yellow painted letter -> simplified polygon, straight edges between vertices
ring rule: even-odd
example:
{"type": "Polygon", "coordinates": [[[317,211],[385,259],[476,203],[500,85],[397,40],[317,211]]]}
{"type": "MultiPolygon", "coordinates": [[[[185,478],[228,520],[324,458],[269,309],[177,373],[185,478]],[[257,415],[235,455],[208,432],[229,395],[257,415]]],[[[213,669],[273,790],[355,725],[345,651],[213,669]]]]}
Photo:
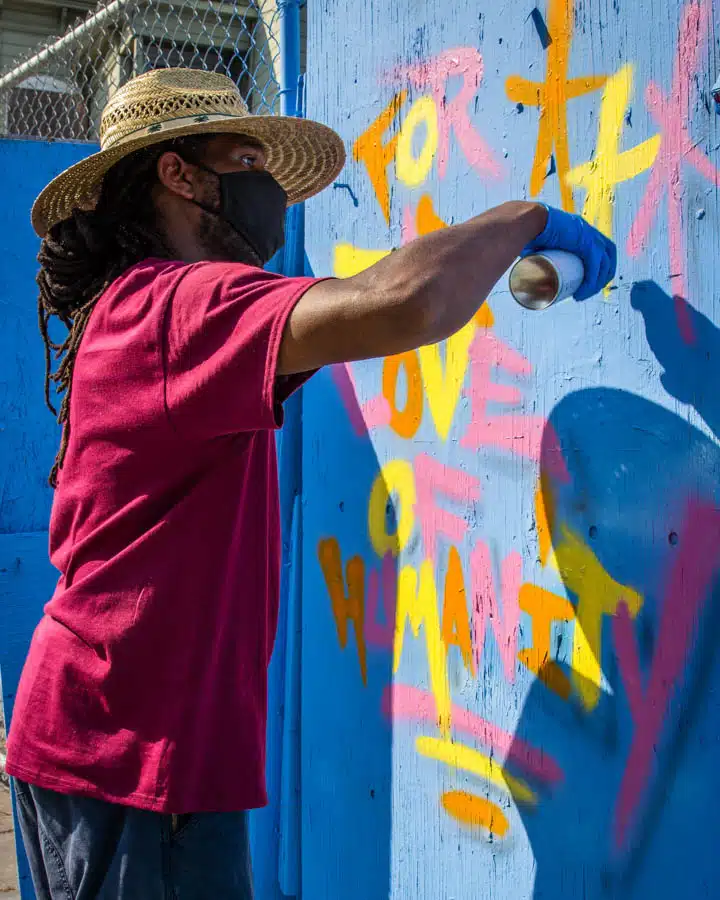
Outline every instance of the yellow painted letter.
{"type": "Polygon", "coordinates": [[[370,537],[375,551],[381,559],[390,551],[395,557],[407,544],[414,528],[416,495],[414,475],[411,463],[405,460],[394,460],[384,466],[376,478],[371,491],[368,509],[368,525],[370,537]],[[393,505],[396,511],[399,504],[400,509],[395,531],[389,535],[387,528],[388,509],[393,493],[397,498],[393,505]]]}
{"type": "Polygon", "coordinates": [[[579,536],[563,525],[561,530],[562,539],[555,549],[558,566],[564,585],[578,597],[572,657],[572,675],[576,690],[586,708],[591,709],[597,705],[603,680],[601,667],[602,651],[602,616],[614,615],[621,604],[626,604],[632,618],[637,615],[644,600],[637,591],[612,579],[590,548],[584,544],[579,536]]]}
{"type": "Polygon", "coordinates": [[[398,671],[402,654],[406,620],[408,620],[414,637],[419,637],[420,626],[424,625],[425,638],[431,689],[435,699],[440,730],[443,737],[450,738],[451,705],[450,692],[447,670],[445,645],[441,635],[437,596],[432,563],[427,559],[421,566],[419,584],[416,570],[410,566],[405,567],[399,572],[394,647],[394,672],[398,671]]]}
{"type": "Polygon", "coordinates": [[[396,170],[398,178],[411,188],[422,185],[428,178],[438,146],[438,120],[436,106],[432,97],[426,96],[416,101],[410,109],[397,140],[396,157],[396,170]],[[417,129],[423,122],[426,127],[425,140],[417,158],[413,151],[413,138],[417,129]]]}

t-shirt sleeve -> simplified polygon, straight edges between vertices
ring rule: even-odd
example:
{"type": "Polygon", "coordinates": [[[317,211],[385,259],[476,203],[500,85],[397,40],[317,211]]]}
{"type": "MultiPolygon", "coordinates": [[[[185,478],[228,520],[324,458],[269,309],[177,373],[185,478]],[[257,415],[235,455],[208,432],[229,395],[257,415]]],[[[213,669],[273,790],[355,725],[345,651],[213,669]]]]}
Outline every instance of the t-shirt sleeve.
{"type": "Polygon", "coordinates": [[[276,380],[278,357],[283,333],[292,309],[302,296],[319,279],[309,278],[289,278],[240,264],[202,263],[188,267],[177,283],[169,299],[165,318],[163,340],[165,403],[170,420],[177,430],[189,437],[207,439],[240,432],[275,429],[283,424],[282,402],[311,375],[276,380]]]}

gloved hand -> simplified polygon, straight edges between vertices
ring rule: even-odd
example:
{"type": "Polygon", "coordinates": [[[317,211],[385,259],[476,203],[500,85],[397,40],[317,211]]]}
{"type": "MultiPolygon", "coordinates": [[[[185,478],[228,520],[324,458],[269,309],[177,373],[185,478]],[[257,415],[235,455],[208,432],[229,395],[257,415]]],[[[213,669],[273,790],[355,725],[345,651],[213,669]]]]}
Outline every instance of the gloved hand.
{"type": "Polygon", "coordinates": [[[543,204],[548,212],[547,224],[542,232],[526,247],[521,255],[525,256],[545,250],[561,250],[574,254],[582,260],[585,274],[584,280],[574,295],[576,300],[584,300],[598,293],[614,278],[616,272],[617,252],[614,242],[586,222],[583,218],[543,204]]]}

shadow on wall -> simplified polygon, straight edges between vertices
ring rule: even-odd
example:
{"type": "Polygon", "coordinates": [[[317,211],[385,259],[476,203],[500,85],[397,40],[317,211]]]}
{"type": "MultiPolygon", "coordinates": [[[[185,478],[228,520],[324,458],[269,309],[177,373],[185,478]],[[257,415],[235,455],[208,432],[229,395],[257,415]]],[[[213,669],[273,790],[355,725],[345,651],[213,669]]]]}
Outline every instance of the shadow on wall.
{"type": "MultiPolygon", "coordinates": [[[[545,564],[550,577],[554,566],[575,606],[576,624],[586,635],[585,650],[594,641],[603,675],[588,682],[582,673],[592,672],[592,663],[573,652],[562,670],[570,691],[565,700],[538,679],[527,697],[515,737],[539,745],[559,762],[565,776],[550,792],[541,793],[535,809],[519,806],[536,861],[535,898],[716,897],[718,868],[716,844],[720,738],[720,656],[714,651],[720,622],[718,573],[720,569],[720,449],[699,430],[668,410],[632,394],[611,389],[589,389],[569,395],[556,406],[549,420],[543,456],[543,497],[553,546],[545,564]],[[574,570],[568,548],[577,537],[590,547],[608,578],[578,591],[579,580],[595,578],[591,572],[574,570]],[[571,477],[565,485],[552,482],[544,464],[555,444],[557,434],[571,477]]],[[[677,399],[694,406],[715,434],[720,436],[720,397],[715,369],[720,359],[720,330],[685,303],[695,340],[685,345],[677,329],[676,300],[649,281],[633,287],[632,306],[642,314],[650,346],[664,369],[662,384],[677,399]]],[[[558,631],[558,658],[564,655],[558,631]]]]}
{"type": "MultiPolygon", "coordinates": [[[[308,543],[303,562],[303,604],[302,831],[304,845],[314,850],[302,854],[302,897],[341,897],[347,900],[389,897],[391,888],[392,731],[387,709],[387,686],[392,683],[392,651],[395,614],[396,559],[388,554],[382,562],[375,553],[368,534],[368,499],[381,467],[366,429],[346,367],[337,366],[314,377],[304,414],[305,437],[303,458],[304,534],[321,537],[316,545],[308,543]],[[330,422],[333,445],[326,444],[330,422]],[[332,615],[327,615],[327,602],[332,604],[332,615]]],[[[394,515],[393,504],[388,502],[387,516],[394,515]]]]}

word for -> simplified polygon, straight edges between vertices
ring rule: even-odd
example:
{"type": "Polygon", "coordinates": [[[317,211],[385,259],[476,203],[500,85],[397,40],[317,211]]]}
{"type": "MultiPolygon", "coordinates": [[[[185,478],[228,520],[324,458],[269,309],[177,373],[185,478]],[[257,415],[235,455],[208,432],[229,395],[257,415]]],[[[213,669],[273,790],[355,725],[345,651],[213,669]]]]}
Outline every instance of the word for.
{"type": "Polygon", "coordinates": [[[478,174],[497,179],[502,173],[501,167],[487,144],[471,122],[468,109],[482,81],[484,65],[481,54],[473,48],[459,48],[447,51],[421,64],[396,69],[390,76],[392,81],[407,80],[418,89],[429,89],[430,95],[419,98],[410,108],[400,131],[385,142],[384,135],[393,124],[407,100],[407,90],[400,91],[355,143],[353,149],[354,160],[364,164],[378,203],[386,220],[390,222],[390,191],[387,170],[394,160],[397,178],[411,188],[426,182],[437,155],[440,178],[446,174],[450,149],[450,136],[453,131],[464,155],[478,174]],[[452,76],[462,76],[462,87],[452,100],[446,98],[446,84],[452,76]],[[415,132],[424,126],[424,143],[416,155],[413,150],[415,132]]]}

